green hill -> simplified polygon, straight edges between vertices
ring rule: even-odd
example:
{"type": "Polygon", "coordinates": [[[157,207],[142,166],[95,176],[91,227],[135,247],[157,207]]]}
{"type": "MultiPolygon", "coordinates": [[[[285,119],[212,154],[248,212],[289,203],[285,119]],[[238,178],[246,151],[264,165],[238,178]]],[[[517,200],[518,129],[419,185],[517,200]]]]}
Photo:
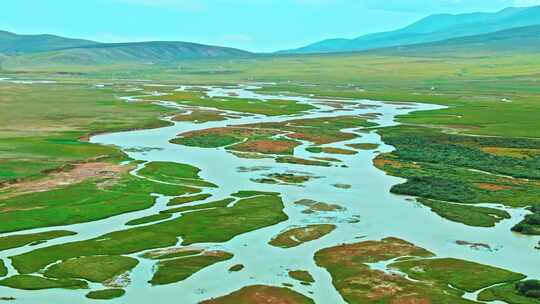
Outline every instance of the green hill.
{"type": "Polygon", "coordinates": [[[72,65],[76,66],[85,65],[90,65],[128,63],[134,62],[147,64],[188,59],[215,58],[234,58],[251,56],[253,54],[246,51],[230,48],[212,46],[183,42],[141,42],[139,43],[123,43],[101,44],[83,47],[64,49],[56,51],[13,56],[3,61],[2,65],[4,68],[23,67],[42,67],[58,65],[72,65]]]}
{"type": "Polygon", "coordinates": [[[535,25],[540,25],[540,6],[521,8],[508,8],[495,13],[476,13],[452,15],[446,14],[432,15],[402,29],[394,31],[367,35],[354,39],[333,39],[321,41],[299,49],[286,51],[281,53],[324,53],[357,51],[432,42],[456,38],[484,34],[514,28],[535,25]]]}
{"type": "Polygon", "coordinates": [[[53,35],[20,35],[5,31],[0,31],[0,53],[7,55],[15,55],[50,51],[69,48],[93,45],[99,44],[96,42],[87,40],[66,38],[53,35]]]}

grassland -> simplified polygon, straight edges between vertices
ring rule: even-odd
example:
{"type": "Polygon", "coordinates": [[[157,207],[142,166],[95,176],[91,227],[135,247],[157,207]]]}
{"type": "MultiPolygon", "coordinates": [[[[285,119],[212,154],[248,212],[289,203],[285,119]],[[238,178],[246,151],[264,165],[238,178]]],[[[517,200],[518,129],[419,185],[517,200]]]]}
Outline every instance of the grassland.
{"type": "Polygon", "coordinates": [[[131,270],[138,264],[138,260],[130,257],[118,256],[93,256],[91,257],[84,257],[67,260],[58,264],[53,265],[46,270],[44,274],[49,278],[66,279],[82,279],[94,282],[103,283],[110,280],[119,275],[131,270]]]}
{"type": "Polygon", "coordinates": [[[195,91],[179,91],[170,95],[144,98],[147,100],[152,100],[171,101],[184,105],[214,108],[221,110],[233,111],[243,113],[260,114],[269,116],[288,115],[297,114],[315,108],[312,106],[298,103],[294,101],[274,99],[264,101],[251,99],[235,98],[226,98],[222,97],[218,98],[208,98],[203,92],[195,91]]]}
{"type": "Polygon", "coordinates": [[[0,183],[10,183],[22,180],[40,178],[50,171],[65,167],[70,164],[97,158],[116,160],[126,158],[116,149],[89,143],[79,140],[91,134],[133,129],[158,127],[168,124],[158,119],[161,115],[170,114],[172,110],[145,103],[128,104],[116,97],[122,93],[122,86],[100,89],[86,83],[27,85],[0,83],[2,94],[0,100],[0,183]]]}
{"type": "Polygon", "coordinates": [[[62,237],[71,236],[77,234],[70,231],[57,230],[55,231],[51,231],[39,233],[15,235],[3,237],[0,238],[0,251],[30,245],[37,243],[41,243],[50,240],[62,237]]]}
{"type": "Polygon", "coordinates": [[[121,173],[112,178],[95,181],[87,181],[43,192],[30,193],[3,200],[1,210],[5,211],[0,214],[0,232],[16,231],[33,228],[55,226],[93,221],[106,218],[124,213],[146,209],[154,205],[156,199],[150,195],[156,193],[173,196],[201,192],[197,188],[159,183],[135,177],[128,173],[121,173]]]}
{"type": "Polygon", "coordinates": [[[469,292],[473,292],[496,284],[521,280],[526,276],[505,270],[462,260],[447,258],[442,259],[434,259],[405,261],[392,264],[390,266],[408,274],[413,279],[423,281],[434,281],[443,285],[450,285],[455,288],[469,292]]]}
{"type": "Polygon", "coordinates": [[[282,211],[284,207],[279,196],[273,195],[269,196],[261,196],[239,200],[233,207],[222,207],[187,213],[181,217],[151,225],[113,232],[88,240],[58,245],[37,249],[11,258],[14,266],[21,273],[34,273],[59,260],[65,261],[77,257],[86,257],[104,255],[120,255],[140,252],[145,250],[168,247],[176,245],[178,241],[178,237],[182,237],[184,245],[205,242],[224,242],[240,234],[276,224],[288,218],[282,211]],[[206,229],[210,226],[214,229],[206,229]]]}

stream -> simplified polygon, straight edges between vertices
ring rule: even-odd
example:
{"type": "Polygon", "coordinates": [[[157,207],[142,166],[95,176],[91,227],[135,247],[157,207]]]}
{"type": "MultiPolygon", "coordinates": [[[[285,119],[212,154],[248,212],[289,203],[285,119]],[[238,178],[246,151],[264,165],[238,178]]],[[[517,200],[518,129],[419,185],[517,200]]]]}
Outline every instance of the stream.
{"type": "MultiPolygon", "coordinates": [[[[368,132],[355,129],[343,130],[360,135],[357,139],[323,146],[341,148],[350,143],[371,143],[381,145],[374,151],[361,151],[356,155],[340,155],[312,154],[306,151],[307,142],[295,149],[295,157],[306,158],[316,156],[337,158],[341,160],[340,166],[322,167],[275,163],[274,159],[246,159],[237,157],[223,149],[208,149],[184,146],[168,143],[180,133],[210,128],[253,123],[278,122],[301,118],[316,118],[379,113],[369,120],[384,126],[397,125],[394,117],[415,111],[440,109],[440,106],[415,103],[398,104],[367,100],[338,100],[346,105],[342,109],[323,104],[330,98],[320,100],[310,96],[281,96],[258,94],[250,84],[236,87],[206,87],[208,96],[265,99],[286,99],[314,105],[318,108],[301,115],[271,117],[254,115],[206,123],[177,122],[172,126],[149,130],[141,130],[93,136],[90,142],[118,146],[132,158],[142,162],[165,161],[190,164],[201,169],[200,177],[220,187],[203,192],[214,195],[207,201],[215,201],[241,190],[281,192],[289,220],[279,224],[240,235],[225,243],[196,244],[200,247],[226,251],[234,254],[234,258],[206,268],[180,283],[153,287],[147,282],[152,276],[155,261],[140,258],[140,253],[132,255],[141,261],[131,273],[125,296],[107,303],[153,304],[178,303],[193,304],[203,300],[228,294],[245,286],[262,284],[280,286],[284,283],[293,284],[295,290],[310,297],[318,304],[338,304],[345,303],[332,285],[330,274],[316,265],[312,257],[317,250],[342,244],[392,237],[398,237],[434,252],[439,257],[453,257],[499,267],[522,273],[533,278],[540,278],[540,267],[530,267],[539,264],[539,252],[534,248],[539,238],[518,235],[509,230],[528,212],[523,209],[505,209],[513,217],[502,221],[494,228],[471,227],[444,219],[413,201],[414,197],[398,196],[390,193],[391,187],[406,180],[388,175],[374,167],[372,161],[380,153],[391,152],[394,148],[381,142],[380,136],[373,131],[368,132]],[[337,230],[322,238],[291,249],[276,248],[268,245],[268,241],[285,229],[295,226],[320,223],[336,224],[337,230]],[[306,182],[303,186],[262,184],[251,181],[265,174],[291,172],[296,171],[319,177],[306,182]],[[301,198],[341,205],[345,211],[308,214],[302,213],[304,207],[293,204],[301,198]],[[302,285],[288,276],[288,270],[308,270],[317,282],[309,286],[302,285]],[[487,244],[495,250],[486,250],[455,244],[458,240],[487,244]],[[234,264],[242,264],[246,267],[240,272],[229,273],[228,269],[234,264]],[[337,188],[336,184],[350,185],[349,189],[337,188]],[[240,166],[260,170],[239,170],[240,166]]],[[[152,208],[93,222],[65,226],[36,229],[10,234],[23,234],[61,229],[77,232],[77,235],[58,239],[33,247],[27,246],[1,252],[0,256],[6,262],[11,275],[17,273],[10,265],[8,257],[51,245],[93,238],[112,231],[126,229],[125,223],[130,220],[157,213],[165,208],[170,198],[156,194],[157,202],[152,208]]],[[[47,302],[57,304],[96,303],[84,297],[88,290],[62,290],[22,291],[1,287],[0,295],[17,297],[16,303],[41,304],[47,302]]],[[[160,102],[163,106],[183,108],[173,103],[160,102]]],[[[127,103],[138,97],[125,97],[127,103]]]]}

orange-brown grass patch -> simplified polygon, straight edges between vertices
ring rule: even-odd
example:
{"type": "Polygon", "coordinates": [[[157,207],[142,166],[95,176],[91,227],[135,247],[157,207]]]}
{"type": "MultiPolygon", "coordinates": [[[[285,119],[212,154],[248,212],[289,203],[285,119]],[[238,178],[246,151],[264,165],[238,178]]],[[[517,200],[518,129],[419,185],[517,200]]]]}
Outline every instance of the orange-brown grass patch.
{"type": "Polygon", "coordinates": [[[540,155],[540,150],[536,149],[511,148],[495,147],[484,147],[480,149],[483,151],[483,152],[498,156],[503,156],[517,158],[529,158],[534,157],[540,155]]]}
{"type": "Polygon", "coordinates": [[[382,154],[378,156],[373,160],[374,165],[379,169],[384,170],[387,166],[393,169],[410,168],[419,169],[420,165],[413,163],[406,163],[399,161],[399,160],[388,157],[388,154],[382,154]]]}
{"type": "Polygon", "coordinates": [[[496,191],[509,190],[513,188],[513,187],[505,185],[488,183],[475,183],[474,185],[479,188],[485,190],[496,191]]]}

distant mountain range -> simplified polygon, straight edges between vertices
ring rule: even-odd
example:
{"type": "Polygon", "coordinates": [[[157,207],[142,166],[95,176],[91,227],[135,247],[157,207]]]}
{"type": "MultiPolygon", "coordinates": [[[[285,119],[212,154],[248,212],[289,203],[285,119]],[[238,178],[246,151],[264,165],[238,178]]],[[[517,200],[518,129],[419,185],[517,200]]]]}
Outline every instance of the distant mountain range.
{"type": "MultiPolygon", "coordinates": [[[[297,54],[352,52],[367,52],[380,54],[423,55],[433,56],[466,51],[516,51],[540,52],[540,6],[524,8],[508,8],[495,13],[477,13],[454,15],[445,14],[429,16],[411,25],[396,31],[372,34],[353,39],[335,39],[322,41],[299,49],[265,55],[269,56],[297,54]]],[[[124,43],[103,43],[87,40],[66,38],[52,35],[18,35],[10,32],[0,31],[0,67],[5,68],[45,67],[59,65],[93,65],[119,63],[151,63],[168,62],[187,59],[226,58],[241,58],[264,55],[252,53],[238,49],[185,42],[163,41],[124,43]]]]}
{"type": "Polygon", "coordinates": [[[417,44],[433,42],[456,38],[490,33],[509,29],[536,25],[540,25],[540,6],[521,8],[507,8],[495,13],[474,13],[453,15],[449,14],[432,15],[404,28],[394,31],[371,34],[352,39],[331,39],[318,42],[298,49],[279,52],[289,54],[326,53],[341,52],[350,52],[417,44]]]}
{"type": "Polygon", "coordinates": [[[102,64],[124,62],[150,62],[171,61],[185,59],[245,57],[253,55],[252,53],[238,49],[184,42],[165,41],[120,43],[102,43],[86,40],[66,38],[52,35],[18,35],[10,32],[0,31],[0,53],[8,56],[6,60],[13,64],[29,65],[38,64],[102,64]]]}
{"type": "Polygon", "coordinates": [[[479,52],[483,52],[487,53],[491,52],[508,51],[535,52],[540,52],[540,25],[514,28],[486,34],[462,37],[427,43],[401,46],[365,51],[379,54],[417,56],[423,56],[428,55],[433,57],[442,56],[446,56],[454,54],[461,54],[468,52],[474,55],[479,52]]]}

